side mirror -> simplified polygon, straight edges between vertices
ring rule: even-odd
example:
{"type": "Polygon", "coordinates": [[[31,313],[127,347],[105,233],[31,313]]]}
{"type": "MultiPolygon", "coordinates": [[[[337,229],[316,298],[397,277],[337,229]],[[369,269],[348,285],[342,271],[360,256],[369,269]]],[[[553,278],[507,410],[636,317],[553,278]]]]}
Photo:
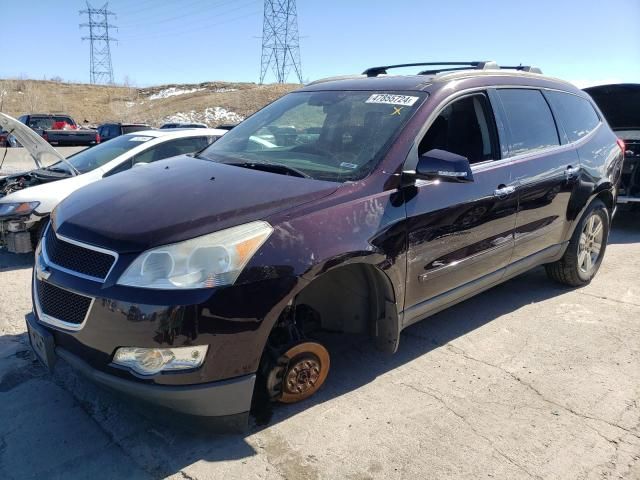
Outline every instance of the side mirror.
{"type": "Polygon", "coordinates": [[[437,149],[433,149],[420,156],[418,162],[415,173],[418,178],[433,180],[439,180],[449,182],[456,182],[465,183],[474,181],[469,161],[466,157],[442,150],[437,149]]]}

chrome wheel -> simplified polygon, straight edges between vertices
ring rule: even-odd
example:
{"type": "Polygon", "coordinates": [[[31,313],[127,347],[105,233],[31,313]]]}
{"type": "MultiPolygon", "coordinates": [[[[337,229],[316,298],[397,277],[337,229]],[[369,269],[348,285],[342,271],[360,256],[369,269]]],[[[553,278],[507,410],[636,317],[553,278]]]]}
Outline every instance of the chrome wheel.
{"type": "Polygon", "coordinates": [[[578,267],[583,274],[589,275],[597,265],[601,254],[604,235],[604,225],[600,215],[593,213],[585,223],[579,239],[578,252],[578,267]]]}

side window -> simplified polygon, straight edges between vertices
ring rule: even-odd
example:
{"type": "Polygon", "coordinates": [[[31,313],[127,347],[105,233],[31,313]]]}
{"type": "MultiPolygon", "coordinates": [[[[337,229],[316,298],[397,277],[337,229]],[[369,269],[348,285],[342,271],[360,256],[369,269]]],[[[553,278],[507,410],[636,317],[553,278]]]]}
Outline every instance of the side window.
{"type": "Polygon", "coordinates": [[[110,176],[127,170],[131,168],[132,166],[132,159],[128,159],[128,160],[123,162],[105,174],[104,177],[110,176]]]}
{"type": "Polygon", "coordinates": [[[545,92],[559,122],[563,127],[567,135],[569,142],[574,142],[594,130],[598,125],[600,120],[593,107],[588,100],[579,97],[571,94],[553,91],[545,92]]]}
{"type": "Polygon", "coordinates": [[[549,107],[544,97],[540,91],[532,89],[499,89],[498,94],[505,112],[510,132],[510,143],[509,148],[511,156],[559,145],[559,138],[555,123],[549,107]]]}
{"type": "Polygon", "coordinates": [[[457,100],[445,107],[435,120],[419,144],[418,154],[421,155],[433,149],[445,150],[466,157],[472,164],[496,158],[496,131],[495,124],[487,97],[482,94],[475,94],[457,100]]]}
{"type": "Polygon", "coordinates": [[[135,156],[132,163],[150,163],[167,158],[184,154],[195,152],[203,149],[209,145],[207,137],[188,137],[175,140],[170,140],[154,146],[135,156]]]}

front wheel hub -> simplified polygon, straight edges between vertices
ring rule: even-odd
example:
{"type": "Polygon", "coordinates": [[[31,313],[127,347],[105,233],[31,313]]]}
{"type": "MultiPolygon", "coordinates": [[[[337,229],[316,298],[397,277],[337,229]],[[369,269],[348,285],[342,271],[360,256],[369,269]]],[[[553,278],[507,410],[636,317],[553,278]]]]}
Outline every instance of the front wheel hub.
{"type": "Polygon", "coordinates": [[[279,399],[282,403],[294,403],[305,399],[311,396],[322,386],[326,379],[328,374],[330,363],[329,353],[321,344],[313,342],[303,342],[288,349],[282,356],[288,358],[288,364],[282,376],[282,394],[279,399]]]}

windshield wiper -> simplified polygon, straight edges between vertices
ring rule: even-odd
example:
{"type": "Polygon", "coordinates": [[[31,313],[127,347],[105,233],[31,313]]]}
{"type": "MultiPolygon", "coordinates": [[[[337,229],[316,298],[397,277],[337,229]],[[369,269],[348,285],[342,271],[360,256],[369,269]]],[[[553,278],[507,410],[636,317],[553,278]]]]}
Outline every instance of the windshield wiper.
{"type": "Polygon", "coordinates": [[[220,162],[229,165],[230,165],[276,173],[286,173],[303,178],[312,178],[308,174],[299,169],[282,164],[277,163],[259,162],[248,161],[246,162],[220,162]]]}

